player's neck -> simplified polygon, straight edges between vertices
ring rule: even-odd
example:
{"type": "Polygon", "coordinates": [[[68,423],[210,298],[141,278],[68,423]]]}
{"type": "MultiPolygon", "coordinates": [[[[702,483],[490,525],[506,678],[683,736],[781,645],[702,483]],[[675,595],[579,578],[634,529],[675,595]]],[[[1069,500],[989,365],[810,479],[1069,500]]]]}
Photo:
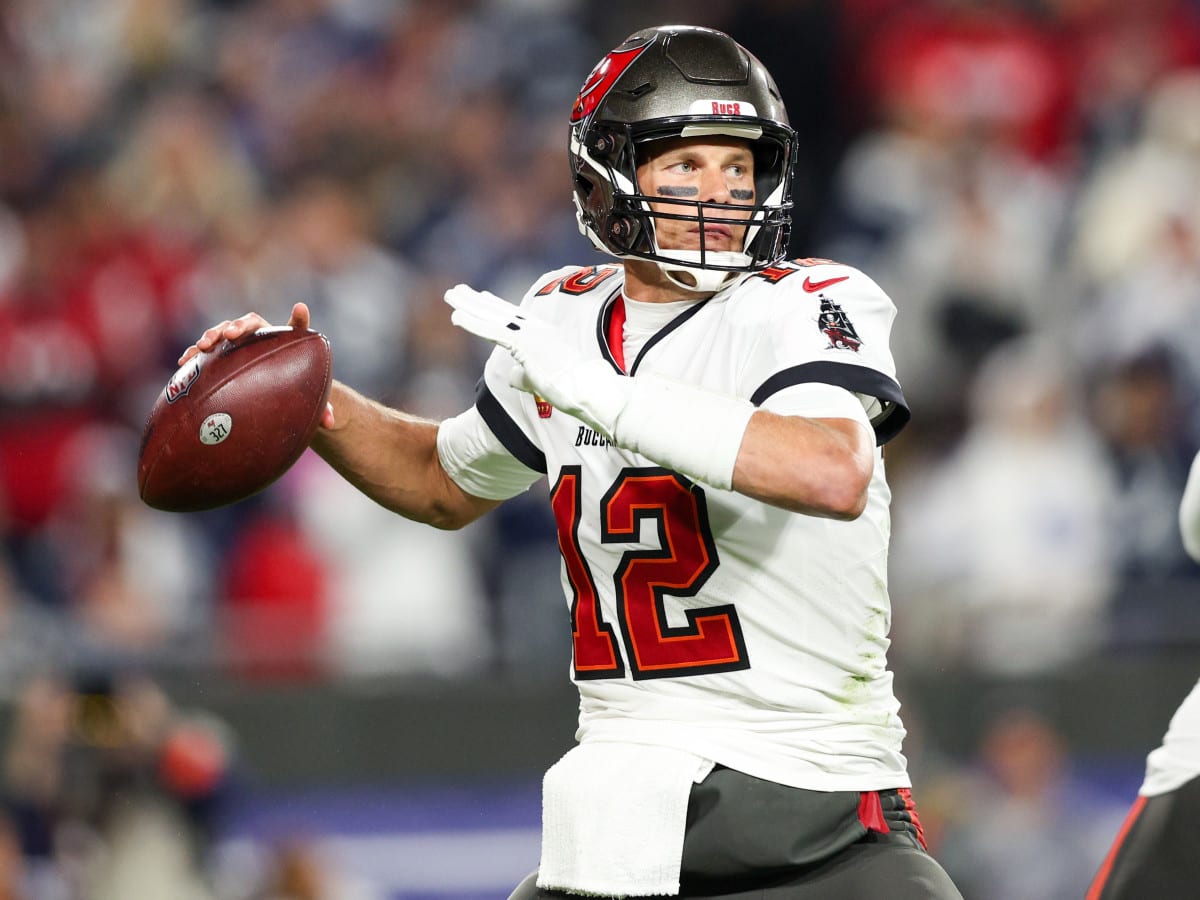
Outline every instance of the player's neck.
{"type": "Polygon", "coordinates": [[[638,259],[624,259],[625,280],[623,291],[627,298],[646,303],[661,303],[681,301],[695,301],[707,298],[713,294],[689,291],[682,288],[668,279],[656,263],[638,259]]]}

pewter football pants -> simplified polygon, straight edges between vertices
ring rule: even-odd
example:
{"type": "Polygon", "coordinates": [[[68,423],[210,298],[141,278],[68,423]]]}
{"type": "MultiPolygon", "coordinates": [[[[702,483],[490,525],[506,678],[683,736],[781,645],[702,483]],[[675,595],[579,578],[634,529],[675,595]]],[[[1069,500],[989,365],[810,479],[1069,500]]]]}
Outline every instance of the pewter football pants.
{"type": "MultiPolygon", "coordinates": [[[[790,788],[719,766],[691,792],[684,844],[680,897],[701,900],[859,900],[880,896],[892,900],[963,900],[943,869],[926,853],[918,816],[906,789],[872,792],[820,792],[790,788]]],[[[518,887],[509,900],[563,900],[573,895],[537,889],[535,872],[518,887]]]]}

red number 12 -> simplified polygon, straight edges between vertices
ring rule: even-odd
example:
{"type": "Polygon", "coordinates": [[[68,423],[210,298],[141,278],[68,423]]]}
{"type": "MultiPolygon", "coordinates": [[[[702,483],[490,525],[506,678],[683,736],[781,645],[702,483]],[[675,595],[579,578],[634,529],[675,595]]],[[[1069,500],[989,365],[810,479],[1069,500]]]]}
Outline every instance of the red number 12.
{"type": "MultiPolygon", "coordinates": [[[[601,543],[636,543],[644,520],[656,522],[660,547],[625,551],[613,574],[619,630],[634,680],[712,673],[749,668],[749,661],[736,609],[730,604],[685,610],[686,625],[672,626],[666,620],[665,597],[694,597],[719,563],[708,519],[704,493],[677,474],[662,468],[624,469],[601,501],[601,543]]],[[[580,546],[581,498],[581,467],[564,467],[550,495],[557,528],[559,546],[573,593],[571,613],[575,675],[579,679],[624,677],[625,670],[613,626],[602,618],[596,584],[580,546]]]]}

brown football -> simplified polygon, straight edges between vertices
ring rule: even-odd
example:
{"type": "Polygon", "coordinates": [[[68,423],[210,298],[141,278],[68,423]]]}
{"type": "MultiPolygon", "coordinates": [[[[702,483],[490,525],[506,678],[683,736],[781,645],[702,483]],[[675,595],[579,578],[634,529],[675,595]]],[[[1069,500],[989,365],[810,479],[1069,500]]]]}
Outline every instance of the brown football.
{"type": "Polygon", "coordinates": [[[188,361],[174,374],[156,400],[144,427],[138,462],[138,483],[141,500],[157,509],[179,512],[206,510],[238,502],[268,487],[291,467],[313,439],[332,385],[332,352],[327,338],[318,332],[283,326],[264,328],[231,342],[227,340],[188,361]]]}

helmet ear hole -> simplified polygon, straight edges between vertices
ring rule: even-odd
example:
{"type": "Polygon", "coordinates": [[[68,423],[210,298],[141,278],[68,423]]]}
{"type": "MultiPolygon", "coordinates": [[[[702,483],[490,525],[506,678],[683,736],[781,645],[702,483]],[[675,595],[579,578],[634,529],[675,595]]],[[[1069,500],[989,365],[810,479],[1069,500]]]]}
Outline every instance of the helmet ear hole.
{"type": "Polygon", "coordinates": [[[630,246],[631,241],[634,231],[634,225],[628,217],[622,216],[615,216],[610,219],[607,227],[609,238],[617,245],[626,247],[630,246]]]}
{"type": "Polygon", "coordinates": [[[605,162],[610,159],[616,148],[616,140],[611,134],[597,131],[590,136],[588,147],[594,159],[600,162],[605,162]]]}

